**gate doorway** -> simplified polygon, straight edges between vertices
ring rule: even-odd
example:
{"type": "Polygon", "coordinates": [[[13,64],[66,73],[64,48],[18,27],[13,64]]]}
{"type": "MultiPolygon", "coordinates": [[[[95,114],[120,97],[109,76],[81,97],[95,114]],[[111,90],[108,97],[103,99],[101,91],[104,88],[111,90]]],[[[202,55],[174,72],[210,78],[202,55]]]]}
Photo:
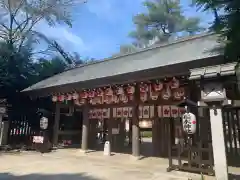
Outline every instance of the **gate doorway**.
{"type": "Polygon", "coordinates": [[[176,119],[171,119],[168,126],[170,143],[169,146],[169,171],[173,169],[193,172],[200,173],[204,173],[210,175],[214,175],[213,165],[214,165],[212,145],[211,130],[209,114],[209,109],[195,108],[190,111],[197,115],[197,120],[196,133],[192,135],[188,135],[183,131],[182,124],[182,118],[176,119]]]}
{"type": "Polygon", "coordinates": [[[58,144],[63,147],[80,147],[81,143],[82,131],[82,120],[83,116],[82,111],[80,108],[73,106],[66,105],[62,105],[60,108],[60,118],[59,122],[58,139],[58,144]]]}

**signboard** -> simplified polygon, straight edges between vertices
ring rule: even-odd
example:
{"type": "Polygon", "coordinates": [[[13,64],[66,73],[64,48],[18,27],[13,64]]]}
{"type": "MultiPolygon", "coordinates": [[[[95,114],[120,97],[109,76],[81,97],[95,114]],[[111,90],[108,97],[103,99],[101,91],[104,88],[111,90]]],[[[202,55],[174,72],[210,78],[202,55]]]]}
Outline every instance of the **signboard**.
{"type": "Polygon", "coordinates": [[[41,143],[42,144],[44,140],[44,137],[42,136],[33,136],[33,143],[41,143]]]}
{"type": "Polygon", "coordinates": [[[183,114],[182,119],[184,133],[185,132],[188,134],[194,134],[196,131],[196,116],[192,113],[188,112],[188,113],[183,114]]]}
{"type": "Polygon", "coordinates": [[[40,128],[44,130],[48,128],[48,118],[44,117],[43,116],[40,120],[40,128]]]}

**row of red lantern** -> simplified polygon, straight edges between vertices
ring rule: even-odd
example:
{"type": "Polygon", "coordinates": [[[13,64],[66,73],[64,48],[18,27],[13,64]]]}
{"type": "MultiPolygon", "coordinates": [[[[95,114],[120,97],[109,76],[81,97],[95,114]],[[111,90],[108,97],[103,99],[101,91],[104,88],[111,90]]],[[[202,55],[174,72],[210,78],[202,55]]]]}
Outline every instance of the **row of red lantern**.
{"type": "Polygon", "coordinates": [[[93,104],[96,102],[92,102],[95,100],[99,98],[102,103],[110,101],[110,102],[114,102],[119,100],[124,102],[127,101],[129,100],[127,99],[133,99],[133,96],[135,92],[135,87],[131,85],[130,85],[126,87],[118,87],[114,89],[111,88],[111,87],[104,89],[104,90],[100,88],[98,89],[86,91],[83,91],[79,93],[76,93],[76,92],[72,94],[70,93],[64,95],[54,96],[52,97],[52,101],[55,102],[59,101],[62,102],[66,100],[68,101],[73,100],[85,99],[85,100],[89,99],[93,104]],[[129,98],[127,97],[130,96],[129,98]]]}
{"type": "MultiPolygon", "coordinates": [[[[90,104],[101,104],[106,103],[108,104],[113,103],[117,103],[121,102],[126,103],[130,100],[130,101],[134,99],[135,88],[133,85],[129,85],[125,87],[124,86],[120,86],[115,88],[114,89],[110,87],[106,88],[100,88],[92,90],[86,91],[86,90],[79,93],[72,93],[74,94],[69,93],[64,95],[54,96],[52,97],[52,101],[54,102],[58,101],[62,102],[66,100],[66,101],[73,100],[80,104],[85,103],[88,99],[90,104]]],[[[161,94],[161,98],[165,100],[169,100],[172,96],[174,100],[181,100],[184,95],[185,95],[185,91],[184,88],[179,88],[180,84],[179,82],[180,81],[175,78],[173,78],[170,82],[164,83],[150,83],[152,84],[145,83],[141,83],[139,87],[140,95],[140,99],[144,102],[148,100],[148,94],[152,100],[157,100],[160,94],[161,94]]]]}

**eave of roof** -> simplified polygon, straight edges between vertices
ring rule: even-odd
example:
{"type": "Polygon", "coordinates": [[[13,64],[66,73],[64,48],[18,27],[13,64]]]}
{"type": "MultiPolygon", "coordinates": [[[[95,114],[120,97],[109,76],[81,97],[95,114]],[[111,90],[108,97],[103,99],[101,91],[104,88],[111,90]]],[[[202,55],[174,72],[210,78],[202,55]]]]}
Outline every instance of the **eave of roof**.
{"type": "Polygon", "coordinates": [[[159,45],[142,50],[138,52],[107,59],[89,64],[70,69],[47,79],[39,82],[23,90],[24,92],[37,90],[59,86],[79,82],[87,81],[95,79],[108,77],[120,75],[128,73],[151,69],[153,68],[160,67],[186,62],[212,57],[220,55],[219,52],[213,51],[218,48],[221,44],[217,42],[218,36],[214,34],[207,33],[199,35],[181,39],[171,43],[159,45]]]}

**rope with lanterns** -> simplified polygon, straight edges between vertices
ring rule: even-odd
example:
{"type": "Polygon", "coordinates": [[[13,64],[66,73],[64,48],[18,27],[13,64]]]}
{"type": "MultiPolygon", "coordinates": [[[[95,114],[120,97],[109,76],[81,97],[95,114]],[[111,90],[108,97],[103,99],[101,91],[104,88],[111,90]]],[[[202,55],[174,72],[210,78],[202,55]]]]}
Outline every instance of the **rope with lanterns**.
{"type": "MultiPolygon", "coordinates": [[[[112,86],[100,88],[90,90],[84,90],[79,93],[77,92],[70,93],[57,95],[52,95],[52,101],[55,102],[59,101],[60,102],[64,102],[73,101],[77,105],[82,105],[88,103],[92,105],[103,104],[116,104],[121,103],[126,104],[126,103],[134,101],[136,89],[136,83],[132,83],[134,84],[112,86]]],[[[165,82],[157,80],[153,82],[141,82],[139,85],[140,100],[143,102],[150,100],[156,101],[160,98],[166,101],[171,99],[177,101],[182,100],[185,95],[185,91],[184,87],[180,87],[180,82],[177,78],[173,77],[170,81],[165,82]]]]}

